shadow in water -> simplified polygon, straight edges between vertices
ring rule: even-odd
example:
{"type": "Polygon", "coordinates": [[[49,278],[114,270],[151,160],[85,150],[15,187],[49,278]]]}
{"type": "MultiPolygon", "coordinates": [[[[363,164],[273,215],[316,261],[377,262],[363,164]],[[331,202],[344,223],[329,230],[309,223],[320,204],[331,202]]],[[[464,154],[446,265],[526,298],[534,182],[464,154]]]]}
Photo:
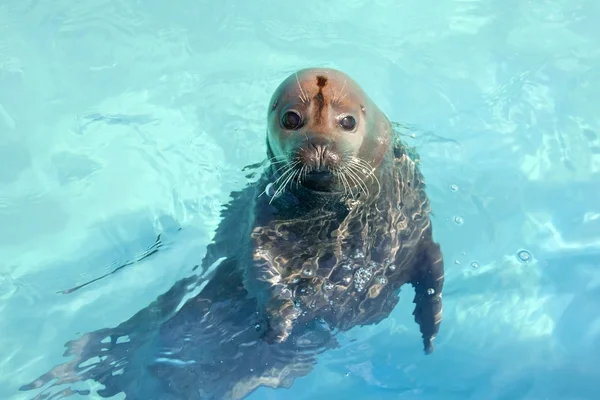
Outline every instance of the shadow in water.
{"type": "MultiPolygon", "coordinates": [[[[275,387],[289,387],[295,378],[309,374],[317,355],[338,345],[329,328],[316,321],[297,325],[287,341],[281,344],[268,344],[263,340],[267,324],[255,301],[244,288],[242,274],[237,264],[239,255],[233,254],[232,243],[238,243],[244,230],[242,214],[247,207],[247,199],[239,193],[234,193],[234,201],[223,211],[223,220],[197,274],[180,280],[148,306],[120,325],[87,333],[77,339],[67,342],[64,356],[72,359],[55,367],[32,382],[21,387],[23,391],[40,390],[35,399],[59,399],[76,394],[87,395],[90,391],[77,389],[77,384],[89,380],[96,381],[105,387],[97,392],[101,397],[110,397],[122,392],[130,399],[160,400],[171,399],[209,399],[242,398],[260,386],[275,387]]],[[[155,242],[138,259],[123,264],[101,277],[63,292],[69,294],[155,254],[161,249],[162,244],[160,235],[155,242]]]]}

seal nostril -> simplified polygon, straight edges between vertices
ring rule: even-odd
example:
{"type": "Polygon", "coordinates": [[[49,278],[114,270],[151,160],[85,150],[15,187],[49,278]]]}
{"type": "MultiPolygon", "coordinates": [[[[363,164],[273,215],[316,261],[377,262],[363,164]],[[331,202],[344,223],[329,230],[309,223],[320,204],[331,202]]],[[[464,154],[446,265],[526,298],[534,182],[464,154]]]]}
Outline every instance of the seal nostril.
{"type": "Polygon", "coordinates": [[[326,161],[329,154],[326,146],[320,145],[321,144],[310,143],[311,146],[314,150],[314,158],[316,162],[316,169],[319,170],[325,167],[326,165],[326,161]]]}

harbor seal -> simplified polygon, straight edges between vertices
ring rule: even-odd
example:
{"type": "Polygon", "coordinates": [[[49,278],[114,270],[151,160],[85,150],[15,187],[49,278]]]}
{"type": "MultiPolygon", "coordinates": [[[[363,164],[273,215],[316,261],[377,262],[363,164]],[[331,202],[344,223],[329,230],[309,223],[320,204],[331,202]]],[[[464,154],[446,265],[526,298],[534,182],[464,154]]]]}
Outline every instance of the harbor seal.
{"type": "Polygon", "coordinates": [[[344,330],[356,325],[376,323],[389,314],[397,300],[397,290],[405,283],[411,282],[417,291],[415,317],[420,326],[426,352],[432,352],[432,341],[438,332],[442,311],[443,261],[439,245],[433,242],[425,186],[418,168],[394,133],[390,121],[354,80],[342,72],[331,69],[304,69],[293,74],[283,81],[273,94],[267,118],[267,153],[272,166],[263,183],[272,193],[272,199],[257,199],[254,225],[250,238],[254,264],[245,268],[246,286],[257,295],[269,322],[268,340],[282,341],[288,336],[295,322],[323,318],[330,326],[344,330]]]}
{"type": "MultiPolygon", "coordinates": [[[[254,166],[258,177],[241,190],[232,193],[212,242],[208,246],[197,275],[182,279],[153,303],[117,327],[90,332],[67,344],[67,354],[76,357],[21,388],[28,391],[52,382],[51,387],[92,379],[105,385],[99,394],[107,398],[123,391],[128,399],[162,400],[185,399],[242,399],[260,386],[289,387],[295,379],[310,372],[318,354],[337,346],[336,333],[362,325],[375,324],[386,318],[398,303],[400,287],[410,283],[415,289],[413,315],[420,328],[425,353],[430,354],[441,322],[444,269],[440,246],[433,240],[429,203],[416,154],[403,143],[386,116],[351,77],[334,69],[312,68],[292,73],[274,92],[267,108],[266,161],[254,166]]],[[[75,393],[71,387],[55,394],[53,398],[75,393]]]]}

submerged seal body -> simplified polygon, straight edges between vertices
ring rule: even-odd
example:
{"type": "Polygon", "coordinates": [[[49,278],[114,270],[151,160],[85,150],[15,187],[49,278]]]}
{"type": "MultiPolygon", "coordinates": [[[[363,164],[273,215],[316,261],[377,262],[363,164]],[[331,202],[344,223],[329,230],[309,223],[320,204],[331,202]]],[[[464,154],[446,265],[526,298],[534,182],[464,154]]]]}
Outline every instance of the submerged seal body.
{"type": "Polygon", "coordinates": [[[401,286],[408,283],[415,288],[413,315],[420,328],[426,354],[433,351],[432,342],[438,332],[442,314],[443,260],[439,245],[433,240],[429,204],[422,176],[412,153],[399,139],[385,115],[350,77],[339,71],[321,68],[301,70],[285,79],[272,95],[267,112],[266,146],[268,159],[258,179],[240,191],[231,194],[232,199],[222,212],[222,220],[202,262],[203,277],[189,277],[178,282],[166,293],[118,327],[91,332],[67,344],[75,359],[52,370],[22,389],[34,389],[54,380],[53,386],[91,379],[104,383],[103,397],[125,392],[128,399],[241,399],[260,386],[289,387],[295,378],[309,373],[318,354],[336,345],[335,332],[385,320],[396,304],[401,286]],[[98,357],[102,360],[90,366],[89,362],[98,357]]]}

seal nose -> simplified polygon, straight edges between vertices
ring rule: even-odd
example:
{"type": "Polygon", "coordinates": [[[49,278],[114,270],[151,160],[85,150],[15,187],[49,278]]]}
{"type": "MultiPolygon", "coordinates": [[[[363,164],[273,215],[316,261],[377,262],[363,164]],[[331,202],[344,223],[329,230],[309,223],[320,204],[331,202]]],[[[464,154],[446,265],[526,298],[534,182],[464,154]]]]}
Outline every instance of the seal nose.
{"type": "Polygon", "coordinates": [[[312,143],[311,142],[311,146],[314,148],[315,154],[315,158],[316,164],[315,166],[317,170],[321,170],[325,165],[325,163],[327,155],[327,147],[323,145],[312,143]]]}
{"type": "Polygon", "coordinates": [[[300,147],[297,152],[296,155],[300,161],[314,172],[327,170],[331,168],[335,162],[336,158],[329,147],[325,144],[315,143],[311,141],[300,147]]]}

